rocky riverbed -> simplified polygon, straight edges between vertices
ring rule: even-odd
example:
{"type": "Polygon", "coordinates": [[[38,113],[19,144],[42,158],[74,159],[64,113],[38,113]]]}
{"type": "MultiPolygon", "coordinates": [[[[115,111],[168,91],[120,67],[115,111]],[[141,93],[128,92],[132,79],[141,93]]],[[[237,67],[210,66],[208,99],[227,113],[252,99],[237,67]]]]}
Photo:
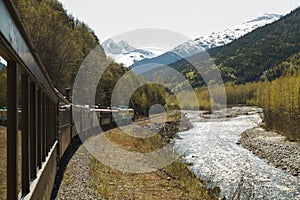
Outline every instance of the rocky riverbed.
{"type": "MultiPolygon", "coordinates": [[[[178,134],[181,139],[177,139],[175,143],[176,149],[179,153],[183,154],[186,161],[194,164],[190,167],[201,180],[208,180],[211,187],[218,186],[221,190],[219,198],[234,199],[300,199],[300,179],[274,166],[265,160],[258,157],[251,152],[240,145],[242,132],[258,127],[262,120],[261,109],[253,107],[236,107],[218,111],[212,114],[200,111],[196,112],[191,111],[187,111],[187,116],[193,124],[194,128],[178,134]]],[[[286,150],[278,150],[283,147],[277,147],[277,152],[284,151],[294,151],[293,159],[299,159],[298,149],[289,149],[286,144],[286,150]]],[[[272,138],[269,138],[268,145],[273,146],[272,138]]],[[[276,154],[275,148],[269,150],[269,154],[273,153],[276,154]]],[[[263,147],[264,143],[260,141],[258,146],[263,147]]],[[[266,145],[265,149],[268,149],[266,145]]]]}
{"type": "Polygon", "coordinates": [[[300,142],[291,142],[286,140],[285,137],[275,132],[265,130],[261,124],[261,126],[245,131],[241,136],[240,142],[243,147],[253,152],[254,154],[270,163],[274,166],[286,171],[294,176],[298,176],[300,178],[300,142]]]}

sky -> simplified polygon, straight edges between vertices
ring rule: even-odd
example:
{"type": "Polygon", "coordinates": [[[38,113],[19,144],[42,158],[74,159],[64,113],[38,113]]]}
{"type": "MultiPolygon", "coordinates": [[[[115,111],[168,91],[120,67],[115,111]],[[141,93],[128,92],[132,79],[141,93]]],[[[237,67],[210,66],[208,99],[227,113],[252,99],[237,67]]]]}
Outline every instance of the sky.
{"type": "Polygon", "coordinates": [[[66,10],[80,20],[86,22],[95,32],[101,42],[107,39],[128,31],[143,28],[155,28],[166,29],[180,33],[192,39],[209,34],[215,31],[221,31],[225,28],[240,24],[261,14],[265,13],[286,14],[300,5],[300,0],[208,0],[158,0],[83,0],[59,0],[64,6],[66,10]]]}

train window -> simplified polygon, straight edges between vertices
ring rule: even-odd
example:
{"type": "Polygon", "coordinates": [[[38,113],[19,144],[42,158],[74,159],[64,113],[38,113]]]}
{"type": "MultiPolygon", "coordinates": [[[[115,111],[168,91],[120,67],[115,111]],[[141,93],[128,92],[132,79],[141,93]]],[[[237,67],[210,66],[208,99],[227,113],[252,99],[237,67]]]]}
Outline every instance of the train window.
{"type": "Polygon", "coordinates": [[[7,118],[7,103],[6,99],[7,83],[7,69],[6,71],[7,66],[7,62],[0,55],[0,199],[6,199],[6,191],[7,187],[6,182],[7,176],[6,178],[7,158],[7,130],[6,126],[7,118]]]}

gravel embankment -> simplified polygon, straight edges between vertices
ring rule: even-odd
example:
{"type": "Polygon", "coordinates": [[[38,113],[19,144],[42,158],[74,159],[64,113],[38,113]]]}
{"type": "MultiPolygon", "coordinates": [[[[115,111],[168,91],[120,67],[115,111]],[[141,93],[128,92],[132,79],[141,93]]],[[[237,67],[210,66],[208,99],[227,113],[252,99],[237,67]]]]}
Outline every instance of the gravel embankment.
{"type": "Polygon", "coordinates": [[[75,143],[73,148],[67,152],[68,156],[65,159],[64,163],[62,163],[60,169],[58,173],[57,178],[54,189],[52,193],[52,200],[57,199],[57,200],[78,199],[92,200],[93,199],[101,199],[98,194],[96,194],[90,186],[90,174],[89,176],[90,168],[90,158],[91,156],[84,146],[79,142],[75,143]]]}
{"type": "MultiPolygon", "coordinates": [[[[82,145],[78,138],[72,145],[72,147],[67,150],[60,166],[60,168],[57,174],[55,185],[52,194],[52,200],[75,199],[83,199],[88,200],[97,199],[101,199],[95,188],[95,190],[91,188],[90,179],[90,168],[91,154],[87,150],[83,144],[82,145]]],[[[161,131],[162,136],[168,141],[170,141],[176,137],[176,132],[186,130],[192,127],[189,121],[185,116],[180,121],[178,120],[170,122],[166,122],[165,128],[162,123],[151,123],[145,127],[143,129],[148,129],[154,131],[160,131],[163,127],[163,131],[161,131]]],[[[143,131],[142,127],[140,131],[143,131]]]]}
{"type": "Polygon", "coordinates": [[[261,158],[266,160],[274,166],[286,171],[294,176],[300,177],[300,142],[291,142],[286,140],[284,136],[274,132],[268,131],[261,127],[258,127],[253,129],[245,131],[241,136],[240,142],[243,147],[251,151],[256,155],[261,158]]]}

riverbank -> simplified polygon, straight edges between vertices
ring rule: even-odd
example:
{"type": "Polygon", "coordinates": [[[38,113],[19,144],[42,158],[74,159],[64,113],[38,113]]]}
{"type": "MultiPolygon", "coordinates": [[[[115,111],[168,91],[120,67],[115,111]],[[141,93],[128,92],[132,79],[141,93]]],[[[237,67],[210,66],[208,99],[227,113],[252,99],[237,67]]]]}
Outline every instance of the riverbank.
{"type": "Polygon", "coordinates": [[[214,187],[216,186],[220,188],[220,198],[233,199],[300,199],[300,191],[299,178],[281,170],[268,163],[240,145],[240,138],[242,133],[258,126],[262,122],[261,113],[261,109],[256,107],[234,107],[216,111],[212,114],[192,111],[186,111],[187,116],[193,124],[194,128],[178,134],[181,139],[176,140],[175,145],[178,152],[184,155],[184,159],[193,164],[190,167],[201,180],[209,180],[209,186],[214,187]]]}
{"type": "Polygon", "coordinates": [[[262,123],[260,126],[246,131],[242,133],[240,141],[241,146],[249,150],[254,154],[260,158],[265,159],[269,163],[276,167],[281,169],[287,172],[296,177],[300,178],[300,142],[291,142],[285,139],[285,137],[277,133],[272,131],[267,131],[264,127],[262,123]]]}
{"type": "MultiPolygon", "coordinates": [[[[113,169],[100,162],[86,150],[85,145],[81,145],[70,161],[65,171],[59,188],[55,197],[57,199],[72,199],[75,195],[84,199],[218,199],[219,193],[219,189],[206,189],[206,182],[200,181],[189,169],[190,165],[179,160],[164,168],[150,173],[127,173],[113,169]]],[[[151,131],[156,131],[160,132],[146,139],[132,137],[124,133],[118,128],[106,132],[105,135],[109,140],[123,149],[128,151],[145,152],[151,152],[160,148],[173,141],[177,137],[177,132],[187,130],[192,127],[187,118],[177,113],[172,115],[168,116],[164,127],[163,118],[156,117],[145,122],[138,122],[140,127],[137,133],[143,133],[151,131]]]]}

